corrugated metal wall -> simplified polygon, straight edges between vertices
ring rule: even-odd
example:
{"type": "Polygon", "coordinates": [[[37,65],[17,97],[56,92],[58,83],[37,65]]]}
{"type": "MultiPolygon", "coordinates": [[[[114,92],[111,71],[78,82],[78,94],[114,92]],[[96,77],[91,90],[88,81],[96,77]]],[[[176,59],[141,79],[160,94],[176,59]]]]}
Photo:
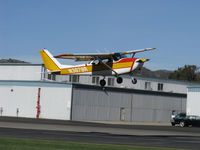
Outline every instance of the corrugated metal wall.
{"type": "Polygon", "coordinates": [[[176,110],[176,112],[186,112],[186,94],[165,93],[161,92],[146,91],[129,89],[111,88],[106,88],[103,91],[100,87],[96,86],[77,85],[73,85],[73,90],[72,113],[72,120],[90,120],[113,121],[126,121],[149,122],[169,122],[172,110],[176,110]]]}

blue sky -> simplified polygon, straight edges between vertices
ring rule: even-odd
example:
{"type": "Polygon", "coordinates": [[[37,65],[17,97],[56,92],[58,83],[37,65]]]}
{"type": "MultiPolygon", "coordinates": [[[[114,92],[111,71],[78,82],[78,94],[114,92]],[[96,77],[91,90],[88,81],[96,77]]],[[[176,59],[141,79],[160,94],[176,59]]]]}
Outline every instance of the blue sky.
{"type": "Polygon", "coordinates": [[[152,70],[163,69],[173,70],[188,64],[192,64],[200,66],[200,50],[199,46],[200,42],[200,0],[109,0],[0,0],[0,58],[15,58],[34,63],[40,63],[42,62],[38,52],[42,49],[46,48],[55,55],[66,53],[81,53],[104,52],[115,52],[152,47],[156,47],[158,50],[135,55],[139,57],[152,59],[144,65],[152,70]]]}

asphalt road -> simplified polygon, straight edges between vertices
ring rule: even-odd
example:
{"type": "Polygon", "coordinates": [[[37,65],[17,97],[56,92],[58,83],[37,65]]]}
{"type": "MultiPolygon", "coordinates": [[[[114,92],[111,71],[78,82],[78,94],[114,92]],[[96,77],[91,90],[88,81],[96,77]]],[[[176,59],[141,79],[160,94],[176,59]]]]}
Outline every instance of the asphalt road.
{"type": "Polygon", "coordinates": [[[37,139],[54,140],[58,140],[78,142],[96,143],[107,144],[133,145],[144,146],[168,147],[171,148],[197,149],[200,149],[200,128],[185,128],[165,126],[156,126],[134,125],[123,125],[103,124],[82,122],[66,121],[37,120],[31,119],[10,119],[0,118],[0,137],[30,138],[37,139]]]}

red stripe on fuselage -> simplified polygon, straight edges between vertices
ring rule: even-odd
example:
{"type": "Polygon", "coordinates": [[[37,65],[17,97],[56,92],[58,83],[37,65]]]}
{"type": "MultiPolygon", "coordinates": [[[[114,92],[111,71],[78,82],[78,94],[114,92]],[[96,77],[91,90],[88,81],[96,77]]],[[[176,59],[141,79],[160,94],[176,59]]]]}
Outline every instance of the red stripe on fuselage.
{"type": "Polygon", "coordinates": [[[128,58],[131,59],[132,63],[133,62],[131,66],[130,71],[131,72],[134,64],[135,64],[136,59],[139,59],[137,58],[128,58]]]}
{"type": "Polygon", "coordinates": [[[125,58],[121,59],[118,61],[114,63],[118,63],[131,62],[136,62],[134,61],[138,58],[125,58]]]}

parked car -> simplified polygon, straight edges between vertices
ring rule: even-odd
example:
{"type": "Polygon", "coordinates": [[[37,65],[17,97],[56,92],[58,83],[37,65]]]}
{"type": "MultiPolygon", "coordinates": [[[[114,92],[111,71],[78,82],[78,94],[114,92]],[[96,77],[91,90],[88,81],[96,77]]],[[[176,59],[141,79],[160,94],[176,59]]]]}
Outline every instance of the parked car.
{"type": "Polygon", "coordinates": [[[174,118],[171,118],[171,125],[174,126],[178,124],[178,125],[182,126],[185,118],[186,118],[186,113],[181,113],[177,114],[174,118]]]}
{"type": "Polygon", "coordinates": [[[182,127],[187,126],[197,126],[195,127],[200,126],[200,117],[198,116],[193,115],[190,115],[186,116],[187,117],[183,120],[182,124],[182,127]]]}
{"type": "Polygon", "coordinates": [[[177,115],[172,119],[171,118],[171,122],[172,126],[178,125],[182,127],[193,126],[200,126],[200,118],[199,116],[189,115],[187,117],[185,113],[181,113],[177,115]]]}

